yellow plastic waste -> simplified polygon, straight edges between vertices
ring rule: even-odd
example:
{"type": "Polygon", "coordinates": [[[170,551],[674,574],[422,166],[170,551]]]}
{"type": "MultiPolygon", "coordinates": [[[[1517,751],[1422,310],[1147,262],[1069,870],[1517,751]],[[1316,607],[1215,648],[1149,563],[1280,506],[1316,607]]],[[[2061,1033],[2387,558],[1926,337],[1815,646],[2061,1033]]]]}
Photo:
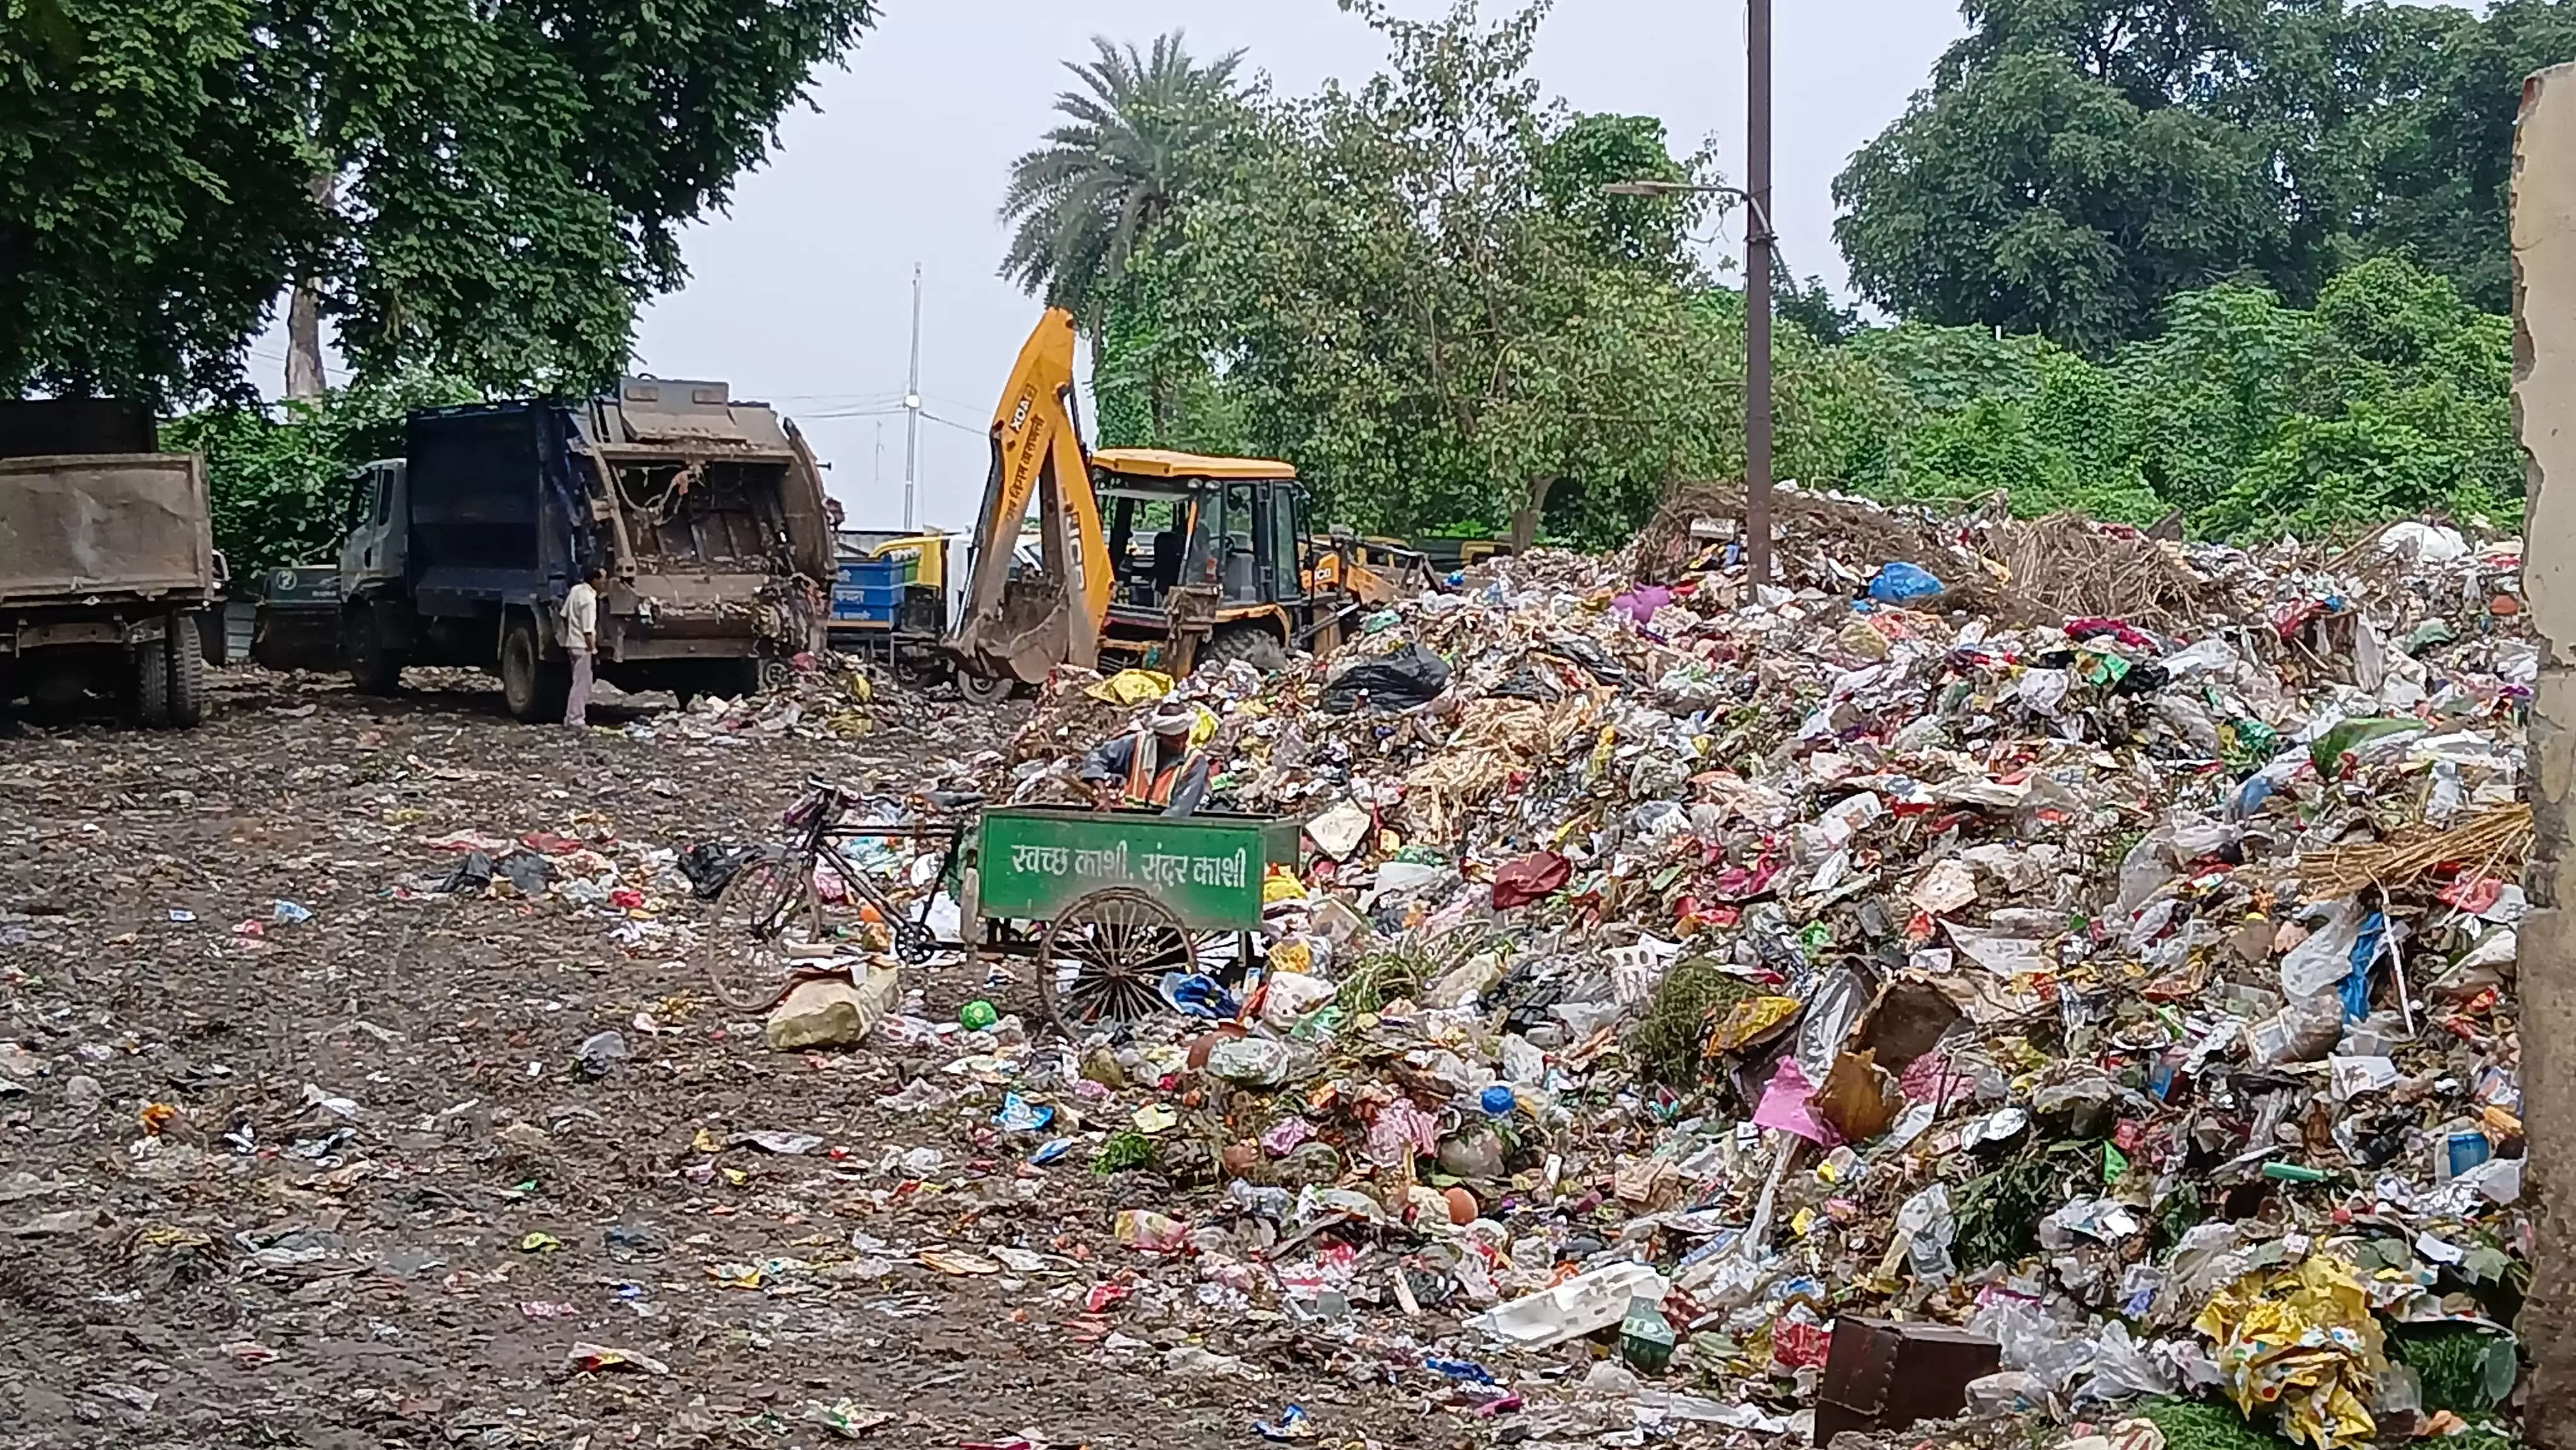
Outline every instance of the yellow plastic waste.
{"type": "Polygon", "coordinates": [[[1301,880],[1291,871],[1284,867],[1271,867],[1265,877],[1263,887],[1263,905],[1268,905],[1283,901],[1307,899],[1308,892],[1301,880]]]}
{"type": "Polygon", "coordinates": [[[1129,667],[1086,687],[1085,694],[1105,702],[1130,706],[1161,700],[1173,690],[1175,681],[1167,673],[1129,667]]]}
{"type": "Polygon", "coordinates": [[[2368,1441],[2376,1432],[2367,1405],[2386,1366],[2384,1337],[2369,1308],[2367,1293],[2352,1264],[2319,1252],[2293,1269],[2250,1273],[2216,1294],[2195,1321],[2194,1328],[2218,1343],[2216,1358],[2229,1394],[2250,1419],[2259,1407],[2277,1408],[2287,1435],[2325,1450],[2368,1441]]]}
{"type": "Polygon", "coordinates": [[[1803,1004],[1795,997],[1765,996],[1739,1000],[1712,1026],[1707,1045],[1709,1056],[1733,1052],[1751,1043],[1762,1039],[1801,1010],[1803,1004]]]}

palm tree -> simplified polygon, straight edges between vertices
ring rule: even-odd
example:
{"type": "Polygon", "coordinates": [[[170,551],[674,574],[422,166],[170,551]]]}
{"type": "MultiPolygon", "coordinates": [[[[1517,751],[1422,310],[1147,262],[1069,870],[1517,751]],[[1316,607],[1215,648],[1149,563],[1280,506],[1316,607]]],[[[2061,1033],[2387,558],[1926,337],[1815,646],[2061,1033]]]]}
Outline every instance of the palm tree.
{"type": "Polygon", "coordinates": [[[1142,236],[1181,204],[1213,140],[1226,128],[1242,51],[1231,52],[1203,66],[1192,61],[1178,31],[1155,38],[1149,55],[1095,36],[1096,60],[1065,63],[1083,87],[1059,93],[1055,108],[1068,120],[1047,133],[1043,145],[1016,159],[999,217],[1016,228],[1000,272],[1031,294],[1072,310],[1096,336],[1108,287],[1122,274],[1142,236]]]}

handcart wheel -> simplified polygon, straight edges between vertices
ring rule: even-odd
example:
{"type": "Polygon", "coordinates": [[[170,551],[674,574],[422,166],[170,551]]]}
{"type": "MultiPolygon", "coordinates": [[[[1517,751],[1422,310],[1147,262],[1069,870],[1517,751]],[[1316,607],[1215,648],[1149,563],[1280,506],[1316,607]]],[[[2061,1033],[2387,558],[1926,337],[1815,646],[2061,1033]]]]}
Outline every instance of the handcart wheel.
{"type": "Polygon", "coordinates": [[[803,860],[791,857],[765,856],[741,864],[716,900],[712,918],[699,942],[700,959],[717,998],[739,1011],[761,1011],[773,1005],[785,994],[793,967],[789,948],[821,939],[820,911],[812,877],[803,860]]]}
{"type": "Polygon", "coordinates": [[[1136,1021],[1168,1010],[1158,988],[1165,972],[1198,970],[1196,938],[1170,909],[1145,891],[1117,886],[1089,893],[1072,902],[1048,925],[1038,948],[1036,971],[1039,998],[1049,1018],[1068,1038],[1110,1021],[1136,1021]]]}

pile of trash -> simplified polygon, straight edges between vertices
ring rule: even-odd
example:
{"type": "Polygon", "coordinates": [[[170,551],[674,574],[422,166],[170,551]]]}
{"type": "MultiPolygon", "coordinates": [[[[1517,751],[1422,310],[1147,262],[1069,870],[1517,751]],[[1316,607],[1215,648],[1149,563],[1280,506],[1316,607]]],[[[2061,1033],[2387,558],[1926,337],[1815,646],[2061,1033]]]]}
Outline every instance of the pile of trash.
{"type": "Polygon", "coordinates": [[[768,662],[762,690],[742,695],[702,694],[686,697],[679,712],[652,715],[621,727],[628,736],[649,741],[668,736],[690,741],[746,747],[768,738],[791,737],[809,740],[855,740],[881,728],[923,725],[933,713],[923,693],[882,679],[857,657],[828,652],[768,662]]]}
{"type": "Polygon", "coordinates": [[[2401,523],[2341,552],[2185,545],[2083,520],[1948,519],[1789,490],[1776,584],[1750,585],[1724,516],[1668,517],[1616,559],[1547,552],[1490,561],[1359,622],[1344,648],[1283,675],[1060,672],[987,781],[995,802],[1082,802],[1081,755],[1149,710],[1197,704],[1219,764],[1212,809],[1301,821],[1298,859],[1273,863],[1256,962],[1238,978],[1211,947],[1173,1014],[1060,1042],[983,1009],[961,1037],[913,998],[885,1029],[906,1044],[950,1038],[1036,1164],[1082,1153],[1100,1174],[1158,1174],[1171,1200],[1117,1210],[1116,1238],[1157,1273],[1196,1278],[1202,1303],[1258,1308],[1447,1378],[1453,1407],[1520,1418],[1524,1441],[1696,1424],[1815,1437],[1953,1415],[2043,1412],[2141,1446],[2217,1404],[2318,1450],[2484,1423],[2511,1409],[2528,1253],[2512,964],[2530,842],[2522,722],[2540,658],[2519,604],[2520,543],[2401,523]]]}

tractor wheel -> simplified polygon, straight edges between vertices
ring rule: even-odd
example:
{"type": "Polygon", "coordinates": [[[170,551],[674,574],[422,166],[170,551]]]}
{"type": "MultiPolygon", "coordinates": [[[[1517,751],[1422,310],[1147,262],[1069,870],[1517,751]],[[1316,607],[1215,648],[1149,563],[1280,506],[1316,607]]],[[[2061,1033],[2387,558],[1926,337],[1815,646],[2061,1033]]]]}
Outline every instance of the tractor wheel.
{"type": "Polygon", "coordinates": [[[987,707],[995,706],[1006,702],[1015,690],[1017,682],[1009,677],[985,677],[960,668],[955,674],[955,682],[962,698],[969,703],[987,707]]]}

